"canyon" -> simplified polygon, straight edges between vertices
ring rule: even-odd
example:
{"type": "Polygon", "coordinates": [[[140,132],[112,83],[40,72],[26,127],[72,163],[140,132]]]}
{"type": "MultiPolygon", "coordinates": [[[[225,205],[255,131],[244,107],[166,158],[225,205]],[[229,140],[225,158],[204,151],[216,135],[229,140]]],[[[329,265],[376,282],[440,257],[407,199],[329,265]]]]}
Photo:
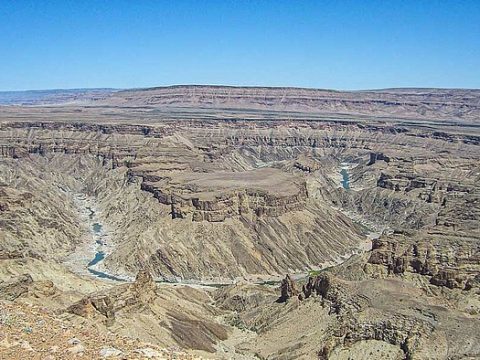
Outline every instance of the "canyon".
{"type": "MultiPolygon", "coordinates": [[[[480,301],[480,90],[398,89],[346,92],[312,89],[203,86],[175,86],[162,88],[119,90],[102,89],[40,94],[7,94],[0,111],[0,310],[13,311],[21,306],[44,307],[49,316],[79,329],[94,327],[119,351],[112,358],[142,358],[140,349],[149,348],[159,359],[174,347],[181,355],[207,358],[264,359],[469,359],[479,357],[480,301]]],[[[21,342],[33,337],[2,323],[9,334],[0,339],[0,353],[32,352],[21,342]]],[[[40,343],[38,350],[53,358],[96,357],[101,349],[94,343],[95,350],[52,352],[40,343]]]]}

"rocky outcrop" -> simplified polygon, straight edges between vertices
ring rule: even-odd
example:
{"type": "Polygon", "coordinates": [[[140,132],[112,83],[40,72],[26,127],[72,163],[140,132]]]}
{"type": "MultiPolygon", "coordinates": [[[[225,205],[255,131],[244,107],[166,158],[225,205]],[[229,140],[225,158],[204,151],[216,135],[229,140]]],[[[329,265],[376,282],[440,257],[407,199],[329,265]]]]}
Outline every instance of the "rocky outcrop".
{"type": "Polygon", "coordinates": [[[411,358],[415,358],[415,354],[421,345],[422,338],[428,338],[430,334],[434,331],[434,327],[426,322],[398,314],[395,314],[388,319],[384,319],[377,321],[362,321],[354,320],[347,323],[345,327],[341,328],[340,333],[336,333],[343,335],[343,344],[348,346],[360,341],[376,340],[399,346],[407,359],[411,358]]]}
{"type": "Polygon", "coordinates": [[[291,298],[297,297],[299,294],[298,289],[297,291],[295,283],[292,279],[288,273],[282,281],[280,287],[280,296],[278,300],[278,302],[285,302],[289,300],[291,298]]]}
{"type": "Polygon", "coordinates": [[[304,294],[299,297],[301,300],[309,298],[313,293],[315,290],[315,283],[314,278],[310,276],[308,279],[307,283],[302,285],[302,293],[304,294]]]}
{"type": "MultiPolygon", "coordinates": [[[[467,289],[471,288],[466,283],[466,276],[457,269],[443,269],[436,272],[432,278],[431,277],[430,283],[437,286],[444,286],[452,289],[454,288],[467,289]]],[[[468,280],[471,285],[473,278],[468,280]]]]}
{"type": "MultiPolygon", "coordinates": [[[[431,299],[432,295],[427,296],[403,279],[394,283],[386,281],[370,279],[361,282],[345,280],[325,271],[315,278],[310,277],[303,287],[303,297],[304,301],[300,307],[289,307],[291,317],[286,316],[286,322],[299,321],[304,323],[307,330],[313,333],[316,326],[309,321],[312,316],[319,324],[329,324],[317,333],[322,345],[317,352],[317,356],[322,359],[340,359],[339,353],[363,355],[355,352],[363,348],[366,353],[377,345],[387,351],[382,357],[391,358],[423,359],[428,358],[448,359],[453,354],[461,353],[468,358],[479,352],[480,348],[472,344],[479,335],[471,333],[472,327],[478,326],[478,319],[468,318],[457,312],[450,312],[438,305],[439,298],[431,299]],[[402,286],[402,293],[398,293],[398,286],[402,286]],[[457,340],[452,340],[447,336],[453,336],[457,340]],[[328,312],[324,313],[321,308],[326,308],[328,312]],[[398,358],[398,352],[403,355],[398,358]],[[322,304],[320,308],[315,304],[322,304]],[[311,296],[306,295],[311,291],[311,296]],[[387,357],[390,353],[393,357],[387,357]]],[[[267,327],[267,331],[275,332],[280,326],[277,320],[275,330],[267,327]]],[[[304,353],[290,349],[299,357],[304,353]]],[[[289,337],[285,336],[284,341],[288,344],[289,337]]]]}
{"type": "Polygon", "coordinates": [[[329,305],[330,313],[339,314],[344,314],[345,312],[360,311],[368,305],[368,301],[364,298],[360,296],[352,295],[352,290],[348,282],[342,280],[327,272],[323,272],[317,276],[313,277],[310,276],[306,282],[302,286],[301,292],[297,291],[297,284],[292,280],[288,274],[282,281],[280,288],[280,297],[277,302],[284,302],[293,297],[297,297],[301,300],[305,300],[311,297],[321,297],[324,303],[329,305]]]}
{"type": "Polygon", "coordinates": [[[466,281],[465,290],[469,290],[476,289],[474,290],[478,293],[480,286],[480,274],[478,274],[466,281]]]}
{"type": "Polygon", "coordinates": [[[308,173],[312,173],[320,169],[321,167],[321,162],[317,160],[310,158],[306,156],[301,156],[295,161],[294,166],[295,168],[308,173]]]}
{"type": "Polygon", "coordinates": [[[193,221],[199,221],[220,222],[232,217],[245,216],[249,216],[254,215],[258,217],[276,217],[289,212],[303,209],[307,197],[306,183],[299,185],[297,193],[293,195],[269,193],[268,191],[254,188],[240,189],[222,193],[210,194],[205,198],[201,198],[203,193],[197,193],[187,192],[183,193],[159,189],[154,184],[142,183],[142,189],[153,193],[160,203],[171,206],[172,219],[182,218],[181,219],[189,218],[193,221]]]}
{"type": "Polygon", "coordinates": [[[300,299],[307,299],[313,295],[316,296],[321,297],[325,304],[328,304],[330,313],[341,314],[360,311],[366,307],[369,303],[364,297],[354,295],[350,285],[346,282],[339,279],[327,272],[323,272],[315,277],[310,277],[302,287],[303,296],[300,299]]]}
{"type": "Polygon", "coordinates": [[[401,274],[409,272],[424,275],[430,277],[430,282],[434,285],[452,288],[469,289],[467,282],[474,282],[474,279],[480,267],[480,259],[475,241],[464,241],[458,242],[453,240],[449,243],[432,242],[427,240],[419,240],[407,239],[401,236],[377,239],[373,241],[373,247],[368,263],[385,266],[390,275],[401,274]]]}
{"type": "Polygon", "coordinates": [[[6,282],[0,282],[0,291],[1,297],[7,300],[13,301],[19,297],[28,293],[29,289],[33,284],[33,280],[30,274],[26,274],[24,275],[6,282]]]}
{"type": "Polygon", "coordinates": [[[38,298],[51,297],[57,293],[57,289],[52,281],[34,281],[30,274],[25,274],[6,281],[0,281],[0,299],[12,301],[22,297],[31,297],[38,298]]]}
{"type": "Polygon", "coordinates": [[[383,161],[387,163],[390,162],[390,158],[382,153],[370,153],[369,157],[370,156],[367,166],[370,166],[374,164],[378,161],[383,161]]]}
{"type": "Polygon", "coordinates": [[[128,289],[132,296],[139,301],[147,304],[153,301],[156,295],[157,287],[150,272],[144,269],[139,271],[133,284],[128,289]]]}
{"type": "Polygon", "coordinates": [[[148,305],[156,298],[156,286],[150,273],[145,270],[138,272],[135,282],[131,284],[118,286],[114,288],[106,293],[93,294],[86,297],[68,307],[66,311],[79,316],[87,318],[95,318],[99,316],[103,317],[106,325],[113,325],[115,318],[115,314],[119,311],[129,307],[140,305],[148,305]]]}
{"type": "Polygon", "coordinates": [[[438,272],[438,263],[436,257],[436,250],[431,244],[425,243],[414,243],[406,246],[395,241],[391,241],[380,239],[375,239],[372,243],[372,253],[370,256],[369,263],[374,264],[381,264],[387,267],[389,273],[396,274],[400,274],[409,271],[416,272],[425,275],[432,275],[438,272]]]}

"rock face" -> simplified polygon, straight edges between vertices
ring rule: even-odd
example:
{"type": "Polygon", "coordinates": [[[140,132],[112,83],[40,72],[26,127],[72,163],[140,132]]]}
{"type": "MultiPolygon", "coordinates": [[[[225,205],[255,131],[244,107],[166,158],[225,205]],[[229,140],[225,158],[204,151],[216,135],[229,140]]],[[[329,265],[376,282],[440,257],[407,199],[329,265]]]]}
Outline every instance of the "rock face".
{"type": "MultiPolygon", "coordinates": [[[[220,222],[232,217],[244,216],[269,217],[277,217],[288,212],[301,210],[305,205],[307,198],[306,183],[292,177],[288,177],[281,171],[270,169],[259,169],[254,171],[244,172],[236,172],[217,174],[213,173],[187,174],[179,174],[177,179],[171,175],[155,183],[149,182],[142,182],[142,189],[150,192],[163,204],[171,206],[172,219],[187,218],[196,221],[220,222]]],[[[143,178],[151,179],[152,175],[143,175],[143,178]]]]}
{"type": "Polygon", "coordinates": [[[156,290],[156,286],[151,274],[147,270],[143,269],[143,270],[139,271],[137,275],[132,287],[132,292],[139,298],[146,301],[150,301],[155,294],[156,290]]]}
{"type": "Polygon", "coordinates": [[[57,186],[57,181],[48,176],[42,160],[33,162],[29,159],[19,162],[14,159],[8,158],[0,160],[0,236],[2,240],[0,244],[0,259],[10,259],[26,257],[57,259],[71,252],[81,238],[82,229],[78,220],[78,214],[70,197],[57,186]]]}
{"type": "Polygon", "coordinates": [[[385,161],[386,163],[390,162],[390,158],[382,153],[370,153],[370,158],[368,164],[367,162],[367,166],[370,166],[374,164],[378,161],[385,161]]]}
{"type": "Polygon", "coordinates": [[[469,241],[465,239],[461,242],[454,241],[444,242],[427,241],[423,239],[419,240],[409,239],[401,235],[378,239],[373,242],[373,250],[369,260],[370,264],[382,265],[386,267],[388,274],[394,275],[409,272],[424,275],[430,278],[430,282],[435,285],[468,290],[471,287],[466,283],[471,283],[480,270],[480,265],[477,241],[469,241]]]}
{"type": "Polygon", "coordinates": [[[314,278],[310,276],[308,279],[307,283],[302,286],[303,297],[300,297],[306,299],[312,296],[314,289],[315,291],[314,278]]]}

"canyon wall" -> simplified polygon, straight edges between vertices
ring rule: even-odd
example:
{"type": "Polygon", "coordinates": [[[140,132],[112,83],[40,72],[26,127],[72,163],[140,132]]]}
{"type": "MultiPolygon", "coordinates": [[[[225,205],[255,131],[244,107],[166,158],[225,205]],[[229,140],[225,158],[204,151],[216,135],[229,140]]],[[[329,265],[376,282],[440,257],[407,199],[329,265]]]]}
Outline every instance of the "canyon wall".
{"type": "Polygon", "coordinates": [[[376,224],[388,225],[399,230],[413,227],[419,234],[434,232],[454,236],[468,231],[470,236],[478,236],[475,225],[479,210],[476,205],[465,208],[465,204],[475,204],[478,197],[478,144],[462,134],[439,137],[432,131],[401,126],[371,126],[330,123],[299,123],[297,128],[286,128],[278,123],[242,124],[187,124],[144,126],[120,124],[91,125],[50,123],[32,125],[27,123],[2,124],[0,135],[2,155],[11,165],[51,161],[51,170],[60,177],[73,172],[75,178],[87,185],[81,190],[97,197],[106,222],[111,222],[118,247],[104,262],[116,272],[130,273],[147,263],[155,275],[170,278],[214,278],[223,273],[226,263],[230,276],[280,273],[289,269],[299,271],[353,252],[362,239],[361,228],[331,206],[339,206],[376,224]],[[351,192],[340,189],[339,175],[340,161],[351,164],[351,192]],[[96,176],[86,177],[81,170],[96,176]],[[215,243],[222,238],[221,249],[215,243]]]}

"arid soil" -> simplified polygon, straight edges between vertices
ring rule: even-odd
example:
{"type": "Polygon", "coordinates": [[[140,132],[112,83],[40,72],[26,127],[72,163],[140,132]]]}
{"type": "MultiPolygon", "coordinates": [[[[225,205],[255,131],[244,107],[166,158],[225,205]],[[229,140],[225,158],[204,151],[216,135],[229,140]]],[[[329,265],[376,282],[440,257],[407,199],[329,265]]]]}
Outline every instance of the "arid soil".
{"type": "Polygon", "coordinates": [[[211,358],[328,359],[467,359],[480,357],[480,300],[480,93],[476,90],[404,89],[358,92],[338,92],[304,89],[185,86],[112,92],[82,93],[81,98],[24,106],[0,106],[0,316],[0,357],[10,358],[29,351],[34,358],[76,358],[69,349],[80,344],[79,356],[125,358],[183,356],[211,358]],[[63,324],[70,329],[54,352],[41,330],[23,331],[44,318],[52,334],[60,334],[63,324]],[[2,320],[26,313],[25,324],[9,325],[2,320]],[[137,352],[144,347],[153,351],[147,355],[137,352]]]}

